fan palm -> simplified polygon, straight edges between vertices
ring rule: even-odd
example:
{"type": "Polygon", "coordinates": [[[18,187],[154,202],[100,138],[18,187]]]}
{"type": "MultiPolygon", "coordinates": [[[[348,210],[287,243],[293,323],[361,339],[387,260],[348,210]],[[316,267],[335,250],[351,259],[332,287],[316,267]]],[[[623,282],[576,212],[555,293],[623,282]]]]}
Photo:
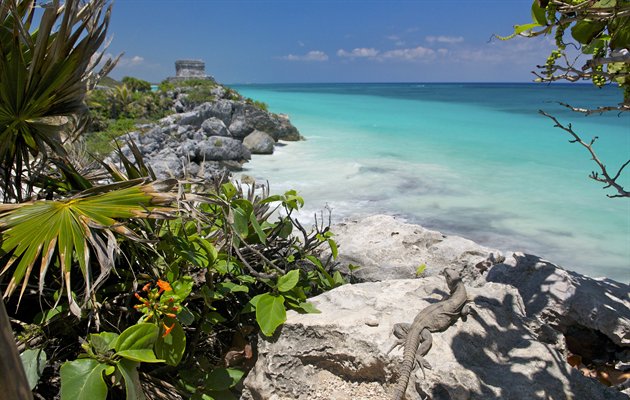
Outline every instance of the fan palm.
{"type": "MultiPolygon", "coordinates": [[[[89,78],[103,55],[97,51],[104,42],[112,6],[106,7],[108,0],[93,0],[88,2],[77,0],[53,0],[45,6],[40,18],[38,27],[34,26],[36,5],[34,0],[1,0],[0,5],[0,163],[3,176],[2,189],[5,201],[19,201],[32,190],[30,179],[35,163],[46,159],[50,152],[63,156],[62,131],[67,131],[85,112],[86,108],[84,100],[89,78]]],[[[114,67],[112,62],[105,64],[108,69],[114,67]]]]}
{"type": "Polygon", "coordinates": [[[168,218],[174,210],[163,206],[174,201],[178,195],[169,192],[176,180],[146,183],[142,178],[106,186],[91,188],[69,199],[56,201],[39,201],[0,205],[0,230],[3,240],[0,247],[3,256],[8,259],[0,274],[12,269],[13,273],[3,297],[9,297],[21,283],[20,299],[26,288],[33,268],[39,262],[39,291],[43,291],[44,279],[51,264],[59,265],[61,279],[65,287],[71,310],[79,315],[79,308],[72,296],[71,273],[74,265],[78,264],[85,284],[84,292],[87,299],[113,267],[116,246],[115,232],[133,240],[141,240],[134,232],[119,222],[120,219],[137,218],[168,218]],[[99,276],[95,279],[91,268],[90,257],[94,253],[100,267],[99,276]]]}

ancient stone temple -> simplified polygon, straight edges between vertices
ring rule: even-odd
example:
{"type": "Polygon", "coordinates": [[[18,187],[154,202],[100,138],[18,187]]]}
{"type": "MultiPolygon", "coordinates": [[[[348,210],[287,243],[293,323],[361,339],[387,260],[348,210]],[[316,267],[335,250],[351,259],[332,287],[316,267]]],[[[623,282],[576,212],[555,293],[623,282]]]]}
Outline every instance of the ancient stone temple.
{"type": "Polygon", "coordinates": [[[200,60],[177,60],[175,63],[176,73],[176,77],[170,77],[169,80],[203,79],[214,80],[213,76],[206,75],[205,70],[205,63],[200,60]]]}

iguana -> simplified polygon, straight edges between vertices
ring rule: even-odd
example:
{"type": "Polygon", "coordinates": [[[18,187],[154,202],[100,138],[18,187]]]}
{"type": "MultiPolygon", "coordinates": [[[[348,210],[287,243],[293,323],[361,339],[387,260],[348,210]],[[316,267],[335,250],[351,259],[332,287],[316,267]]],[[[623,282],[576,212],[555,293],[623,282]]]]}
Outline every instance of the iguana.
{"type": "Polygon", "coordinates": [[[404,323],[394,324],[393,333],[398,339],[390,349],[388,353],[398,346],[404,345],[404,353],[398,381],[393,391],[392,399],[397,400],[403,399],[413,368],[416,363],[422,368],[431,368],[423,357],[429,350],[432,344],[431,332],[437,332],[446,330],[460,315],[468,314],[467,293],[460,276],[455,270],[448,268],[442,271],[451,294],[449,298],[428,306],[418,313],[412,324],[404,323]]]}

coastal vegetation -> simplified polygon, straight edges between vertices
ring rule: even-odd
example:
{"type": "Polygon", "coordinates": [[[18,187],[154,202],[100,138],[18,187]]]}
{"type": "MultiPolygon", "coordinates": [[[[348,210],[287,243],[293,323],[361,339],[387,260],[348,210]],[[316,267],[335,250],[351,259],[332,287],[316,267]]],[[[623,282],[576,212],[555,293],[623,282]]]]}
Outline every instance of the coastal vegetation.
{"type": "MultiPolygon", "coordinates": [[[[499,39],[510,39],[516,36],[521,36],[530,38],[540,36],[554,36],[555,47],[544,65],[539,65],[535,74],[538,82],[566,81],[570,82],[589,81],[600,88],[608,84],[617,85],[622,92],[622,99],[617,105],[605,105],[595,108],[586,108],[566,103],[559,103],[575,112],[588,115],[612,112],[625,113],[630,111],[630,0],[534,0],[532,4],[532,22],[524,25],[516,25],[513,35],[499,39]]],[[[630,197],[630,191],[623,186],[620,178],[624,170],[630,163],[630,159],[614,170],[610,170],[604,161],[600,160],[595,151],[594,146],[598,136],[585,140],[572,128],[571,124],[563,124],[555,117],[542,110],[539,112],[551,119],[557,127],[568,133],[571,137],[570,142],[579,144],[585,148],[597,166],[597,170],[588,175],[592,179],[603,184],[605,189],[612,189],[614,193],[607,196],[613,198],[630,197]]]]}
{"type": "MultiPolygon", "coordinates": [[[[338,249],[323,215],[312,228],[305,227],[293,216],[305,203],[295,191],[273,196],[265,185],[243,186],[222,174],[211,180],[157,180],[133,143],[128,143],[132,156],[118,152],[119,166],[100,160],[109,148],[99,148],[139,123],[154,120],[170,112],[167,92],[152,93],[145,82],[132,78],[97,86],[117,60],[105,61],[103,69],[97,69],[111,10],[108,1],[54,0],[41,9],[34,0],[11,0],[0,3],[0,125],[4,204],[0,205],[0,287],[4,296],[0,306],[0,385],[8,398],[44,398],[169,398],[227,399],[255,358],[252,340],[259,332],[270,337],[285,320],[288,308],[308,314],[317,311],[307,298],[345,283],[339,272],[332,272],[338,249]],[[77,150],[84,138],[94,159],[77,150]]],[[[208,95],[206,85],[182,82],[166,88],[208,95]]],[[[234,90],[229,95],[241,99],[234,90]]]]}

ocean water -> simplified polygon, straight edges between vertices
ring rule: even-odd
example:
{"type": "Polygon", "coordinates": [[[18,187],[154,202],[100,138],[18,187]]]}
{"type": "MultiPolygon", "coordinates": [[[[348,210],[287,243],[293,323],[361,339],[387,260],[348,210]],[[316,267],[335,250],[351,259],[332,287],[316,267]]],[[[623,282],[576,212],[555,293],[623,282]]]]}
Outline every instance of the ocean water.
{"type": "MultiPolygon", "coordinates": [[[[254,156],[243,173],[270,182],[272,193],[295,188],[307,201],[301,218],[307,220],[320,210],[329,207],[336,222],[346,217],[385,213],[404,217],[407,221],[446,233],[464,236],[484,245],[506,251],[521,251],[537,255],[575,271],[596,277],[603,276],[626,282],[630,281],[630,201],[626,199],[608,199],[601,185],[586,177],[596,167],[583,147],[568,142],[569,134],[553,127],[552,121],[537,112],[543,108],[564,123],[570,123],[585,140],[597,136],[596,151],[613,172],[630,157],[630,115],[581,116],[554,102],[567,101],[579,107],[619,103],[621,95],[616,88],[608,87],[600,90],[589,85],[485,84],[398,84],[339,84],[235,85],[240,94],[268,103],[270,111],[287,114],[306,140],[278,145],[273,156],[254,156]]],[[[630,169],[620,181],[630,188],[630,169]]]]}

